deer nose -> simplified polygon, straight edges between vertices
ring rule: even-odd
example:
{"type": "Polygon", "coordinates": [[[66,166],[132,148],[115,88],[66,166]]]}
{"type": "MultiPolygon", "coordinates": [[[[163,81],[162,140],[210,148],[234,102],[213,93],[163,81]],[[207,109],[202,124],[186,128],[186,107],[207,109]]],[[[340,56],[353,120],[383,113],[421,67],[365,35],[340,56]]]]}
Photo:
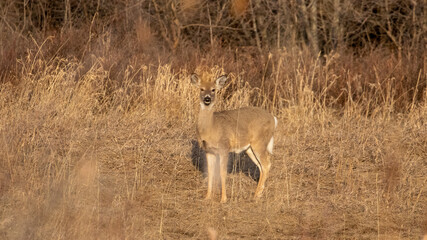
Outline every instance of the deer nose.
{"type": "Polygon", "coordinates": [[[210,96],[206,96],[203,100],[203,101],[205,105],[209,105],[211,102],[211,97],[210,96]]]}

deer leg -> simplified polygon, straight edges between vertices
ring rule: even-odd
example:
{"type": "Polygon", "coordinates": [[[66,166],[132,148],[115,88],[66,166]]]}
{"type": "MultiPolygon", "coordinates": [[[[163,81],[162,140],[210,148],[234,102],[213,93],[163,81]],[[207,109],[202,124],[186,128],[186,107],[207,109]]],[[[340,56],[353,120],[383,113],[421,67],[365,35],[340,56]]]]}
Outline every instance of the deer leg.
{"type": "Polygon", "coordinates": [[[228,163],[228,153],[226,152],[222,152],[220,155],[220,168],[221,186],[221,203],[225,203],[227,201],[226,188],[227,167],[228,163]]]}
{"type": "Polygon", "coordinates": [[[254,197],[256,197],[256,198],[261,196],[264,189],[265,182],[268,176],[269,171],[271,166],[270,157],[267,153],[266,151],[257,151],[250,147],[246,152],[253,162],[257,165],[260,170],[260,176],[257,187],[254,197]]]}
{"type": "Polygon", "coordinates": [[[214,173],[215,169],[214,170],[216,160],[216,156],[212,154],[208,153],[206,153],[207,168],[208,176],[208,188],[207,193],[205,199],[207,200],[211,199],[212,195],[212,190],[214,173]]]}
{"type": "Polygon", "coordinates": [[[262,178],[259,179],[259,181],[256,192],[255,193],[255,197],[259,197],[261,196],[265,186],[266,179],[268,178],[269,172],[271,166],[270,157],[266,152],[265,154],[261,155],[263,160],[261,163],[262,167],[262,178]]]}

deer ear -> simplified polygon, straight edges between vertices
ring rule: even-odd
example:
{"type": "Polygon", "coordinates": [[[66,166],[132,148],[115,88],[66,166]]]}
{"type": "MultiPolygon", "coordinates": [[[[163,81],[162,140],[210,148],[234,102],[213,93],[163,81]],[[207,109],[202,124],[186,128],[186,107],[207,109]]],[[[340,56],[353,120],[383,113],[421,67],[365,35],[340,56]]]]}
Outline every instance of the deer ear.
{"type": "Polygon", "coordinates": [[[195,85],[199,85],[200,84],[200,80],[199,76],[195,73],[192,73],[190,79],[191,77],[191,83],[195,85]]]}
{"type": "Polygon", "coordinates": [[[223,75],[219,77],[218,77],[215,82],[216,82],[216,87],[217,89],[221,89],[224,86],[228,79],[228,76],[227,75],[223,75]]]}

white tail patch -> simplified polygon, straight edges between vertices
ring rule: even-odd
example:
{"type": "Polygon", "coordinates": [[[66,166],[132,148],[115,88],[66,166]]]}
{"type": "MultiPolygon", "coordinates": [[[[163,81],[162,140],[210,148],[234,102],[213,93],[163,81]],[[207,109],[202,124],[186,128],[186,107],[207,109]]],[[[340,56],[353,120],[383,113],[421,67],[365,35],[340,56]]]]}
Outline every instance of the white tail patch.
{"type": "MultiPolygon", "coordinates": [[[[274,136],[273,138],[272,136],[269,142],[267,147],[267,151],[271,154],[273,154],[274,136]]],[[[273,116],[274,117],[275,127],[276,128],[277,128],[278,122],[277,118],[273,116]]]]}
{"type": "Polygon", "coordinates": [[[269,142],[267,147],[267,151],[271,154],[273,154],[274,137],[272,137],[269,142]]]}

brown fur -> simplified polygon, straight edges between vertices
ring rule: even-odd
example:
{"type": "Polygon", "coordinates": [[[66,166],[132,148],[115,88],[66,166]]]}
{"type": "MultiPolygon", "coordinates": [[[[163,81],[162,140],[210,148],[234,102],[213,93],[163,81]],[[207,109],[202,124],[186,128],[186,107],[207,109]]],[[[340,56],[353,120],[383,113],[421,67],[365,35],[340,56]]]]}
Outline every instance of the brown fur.
{"type": "Polygon", "coordinates": [[[221,186],[222,193],[221,202],[226,202],[227,199],[225,185],[229,152],[240,152],[245,151],[252,160],[260,169],[260,179],[255,193],[255,197],[261,196],[270,167],[270,157],[268,153],[272,151],[273,142],[273,136],[276,125],[276,119],[269,113],[261,108],[253,107],[247,107],[231,110],[216,112],[214,110],[214,105],[216,101],[216,91],[222,88],[228,78],[225,76],[220,76],[215,82],[205,77],[200,79],[195,73],[191,77],[192,82],[200,87],[200,99],[201,109],[199,115],[197,127],[197,133],[199,142],[206,154],[208,169],[208,191],[205,199],[211,199],[213,175],[213,169],[215,162],[219,160],[220,164],[221,186]]]}

